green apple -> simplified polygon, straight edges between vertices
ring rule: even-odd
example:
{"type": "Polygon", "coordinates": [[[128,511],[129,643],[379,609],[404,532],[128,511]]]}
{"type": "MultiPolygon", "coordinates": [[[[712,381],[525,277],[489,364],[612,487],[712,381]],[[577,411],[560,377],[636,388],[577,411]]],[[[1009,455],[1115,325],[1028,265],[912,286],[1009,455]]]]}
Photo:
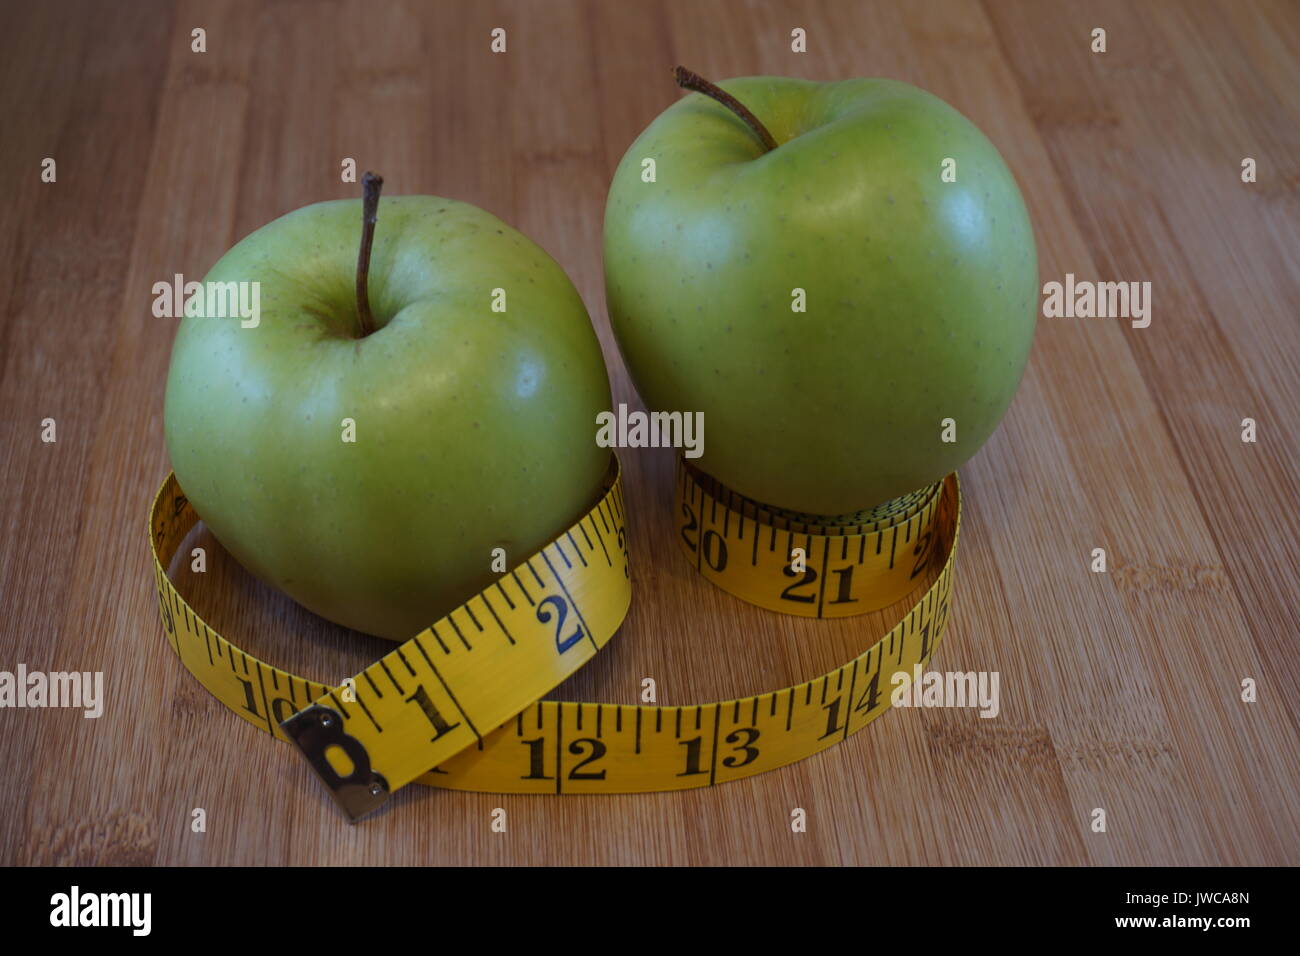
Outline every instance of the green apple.
{"type": "Polygon", "coordinates": [[[324,202],[289,213],[242,239],[211,269],[207,283],[260,282],[260,319],[255,323],[207,314],[187,314],[177,332],[165,394],[166,444],[182,490],[219,541],[246,568],[326,619],[389,639],[407,639],[494,580],[493,549],[502,548],[512,569],[567,527],[597,498],[610,453],[595,444],[595,416],[611,406],[608,381],[599,346],[583,303],[561,268],[536,244],[483,210],[432,195],[384,198],[361,246],[369,267],[357,268],[363,206],[357,200],[324,202]]]}
{"type": "Polygon", "coordinates": [[[874,505],[939,480],[971,457],[992,433],[1020,384],[1037,314],[1037,263],[1032,229],[1017,185],[996,149],[977,128],[946,103],[911,85],[879,78],[826,83],[774,77],[734,78],[722,87],[756,118],[752,129],[732,107],[714,99],[717,88],[679,68],[679,84],[709,93],[687,95],[658,116],[630,147],[614,174],[605,213],[604,250],[608,309],[621,351],[641,397],[651,410],[702,411],[707,429],[701,468],[733,489],[770,505],[819,514],[837,514],[874,505]],[[763,145],[766,128],[776,148],[763,145]]]}

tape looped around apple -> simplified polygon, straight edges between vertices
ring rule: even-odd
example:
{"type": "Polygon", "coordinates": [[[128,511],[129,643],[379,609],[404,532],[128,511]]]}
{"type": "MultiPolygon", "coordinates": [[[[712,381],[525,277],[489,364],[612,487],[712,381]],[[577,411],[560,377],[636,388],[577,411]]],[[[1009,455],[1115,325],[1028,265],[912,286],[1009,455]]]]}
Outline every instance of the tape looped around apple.
{"type": "Polygon", "coordinates": [[[165,570],[198,518],[171,474],[155,496],[149,526],[163,629],[183,665],[227,708],[260,728],[297,745],[347,815],[354,820],[374,810],[410,781],[448,789],[510,793],[590,793],[670,791],[712,785],[782,767],[832,746],[889,709],[894,675],[926,664],[946,629],[960,519],[960,487],[956,475],[847,524],[819,525],[736,496],[679,460],[674,514],[680,516],[679,541],[703,576],[741,599],[778,611],[813,617],[836,617],[876,610],[899,601],[940,567],[940,571],[895,627],[837,669],[799,685],[740,699],[673,707],[539,700],[596,654],[616,632],[630,605],[622,478],[614,455],[601,498],[574,526],[482,592],[357,675],[346,691],[289,674],[246,653],[209,628],[180,595],[165,570]]]}

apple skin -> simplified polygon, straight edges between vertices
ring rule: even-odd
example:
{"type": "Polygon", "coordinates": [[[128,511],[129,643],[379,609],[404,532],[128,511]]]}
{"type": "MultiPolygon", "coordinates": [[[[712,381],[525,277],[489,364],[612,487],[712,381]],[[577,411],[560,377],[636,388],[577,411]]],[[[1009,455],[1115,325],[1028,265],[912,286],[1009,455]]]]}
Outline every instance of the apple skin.
{"type": "Polygon", "coordinates": [[[184,317],[175,339],[165,400],[166,444],[181,488],[218,540],[243,566],[321,617],[395,641],[409,638],[493,581],[491,549],[501,546],[512,569],[569,526],[597,498],[610,453],[595,444],[595,415],[612,404],[600,348],[582,301],[562,269],[534,243],[480,208],[435,196],[382,198],[368,279],[376,332],[356,339],[355,269],[362,224],[360,200],[324,202],[289,213],[244,238],[214,266],[206,281],[261,281],[261,319],[256,328],[241,328],[239,318],[184,317]],[[492,289],[506,289],[506,313],[490,311],[492,289]],[[344,417],[356,420],[356,443],[342,442],[344,417]]]}
{"type": "Polygon", "coordinates": [[[719,84],[753,112],[779,143],[770,153],[738,116],[705,95],[689,94],[661,113],[630,147],[614,174],[605,213],[604,258],[609,318],[634,383],[649,409],[703,412],[707,431],[700,467],[732,489],[767,504],[815,514],[839,514],[871,506],[935,482],[968,460],[992,433],[1016,392],[1027,359],[1038,309],[1037,259],[1030,221],[1016,183],[996,149],[973,124],[941,100],[908,84],[877,78],[828,83],[753,76],[719,84]],[[641,181],[644,158],[655,159],[657,183],[641,181]],[[956,442],[940,441],[944,418],[956,420],[956,442]],[[941,182],[941,163],[956,159],[956,182],[941,182]],[[794,288],[806,291],[806,313],[792,312],[794,288]]]}

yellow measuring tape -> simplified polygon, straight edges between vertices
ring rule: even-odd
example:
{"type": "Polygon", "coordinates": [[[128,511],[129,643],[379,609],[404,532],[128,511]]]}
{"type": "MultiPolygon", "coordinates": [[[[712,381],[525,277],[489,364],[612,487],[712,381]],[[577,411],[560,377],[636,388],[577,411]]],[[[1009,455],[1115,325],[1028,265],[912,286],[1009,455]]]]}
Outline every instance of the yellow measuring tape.
{"type": "Polygon", "coordinates": [[[616,455],[598,501],[578,522],[518,567],[341,686],[327,686],[279,670],[238,648],[207,626],[175,589],[165,570],[198,518],[171,473],[151,506],[150,532],[163,627],[182,664],[225,706],[253,724],[298,746],[337,802],[353,821],[383,804],[393,791],[411,782],[452,789],[516,793],[594,793],[667,791],[711,785],[775,769],[821,751],[862,728],[890,706],[892,676],[926,663],[946,628],[960,518],[960,489],[955,472],[936,485],[867,512],[832,520],[769,508],[733,493],[679,459],[675,503],[681,547],[706,578],[743,600],[769,609],[809,617],[839,617],[881,609],[913,592],[937,562],[943,569],[898,624],[847,663],[813,680],[757,696],[685,706],[642,706],[539,700],[596,654],[615,633],[631,604],[622,480],[616,455]]]}

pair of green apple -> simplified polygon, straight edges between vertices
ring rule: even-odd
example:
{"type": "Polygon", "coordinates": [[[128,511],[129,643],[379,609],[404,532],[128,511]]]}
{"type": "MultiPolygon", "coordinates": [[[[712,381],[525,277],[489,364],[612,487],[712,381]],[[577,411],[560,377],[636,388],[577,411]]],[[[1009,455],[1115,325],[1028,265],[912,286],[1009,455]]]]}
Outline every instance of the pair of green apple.
{"type": "MultiPolygon", "coordinates": [[[[971,457],[993,431],[1021,379],[1037,312],[1036,249],[1022,197],[997,151],[974,125],[942,101],[907,84],[873,78],[829,84],[761,76],[723,84],[751,115],[717,92],[684,97],[659,116],[631,146],[615,173],[606,208],[604,254],[609,316],[634,381],[649,409],[704,413],[708,434],[700,467],[740,493],[775,506],[826,515],[866,507],[937,480],[971,457]]],[[[478,208],[433,196],[383,199],[358,278],[359,201],[324,202],[289,213],[243,239],[214,266],[206,282],[260,282],[261,315],[253,328],[236,317],[186,315],[176,336],[166,393],[165,440],[181,487],[214,535],[245,567],[323,617],[385,638],[406,639],[495,579],[493,555],[514,567],[580,516],[597,495],[610,452],[596,444],[596,415],[612,406],[606,370],[584,304],[561,268],[533,242],[478,208]]]]}

